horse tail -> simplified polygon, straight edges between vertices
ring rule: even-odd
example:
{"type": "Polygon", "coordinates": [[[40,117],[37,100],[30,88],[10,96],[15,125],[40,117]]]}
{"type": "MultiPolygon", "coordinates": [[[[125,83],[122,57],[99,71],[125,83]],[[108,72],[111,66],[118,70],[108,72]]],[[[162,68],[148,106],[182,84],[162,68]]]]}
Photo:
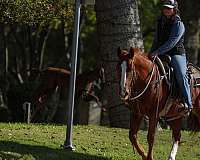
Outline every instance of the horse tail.
{"type": "Polygon", "coordinates": [[[188,127],[191,132],[196,133],[200,131],[200,120],[198,115],[196,114],[198,113],[192,112],[191,112],[188,118],[188,127]]]}

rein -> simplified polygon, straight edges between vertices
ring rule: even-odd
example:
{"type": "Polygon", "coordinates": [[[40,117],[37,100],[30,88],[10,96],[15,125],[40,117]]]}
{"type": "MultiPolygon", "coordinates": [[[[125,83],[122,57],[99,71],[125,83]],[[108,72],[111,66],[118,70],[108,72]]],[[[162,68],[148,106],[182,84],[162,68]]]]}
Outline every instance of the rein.
{"type": "Polygon", "coordinates": [[[156,58],[156,56],[155,56],[152,62],[153,64],[151,74],[149,80],[147,84],[143,90],[144,91],[142,91],[137,95],[136,96],[129,99],[131,101],[133,101],[137,99],[143,95],[145,93],[149,86],[153,77],[153,75],[155,71],[155,63],[154,62],[156,58]]]}
{"type": "MultiPolygon", "coordinates": [[[[129,101],[133,101],[137,99],[143,95],[145,93],[149,86],[152,80],[153,76],[155,72],[155,64],[154,62],[157,57],[156,55],[153,59],[152,63],[153,63],[151,74],[149,79],[148,82],[143,90],[144,91],[142,91],[137,95],[131,98],[131,96],[129,100],[129,101]]],[[[155,116],[155,120],[158,120],[159,114],[159,109],[160,95],[159,89],[160,83],[159,84],[158,82],[157,89],[157,93],[156,91],[157,95],[155,96],[159,97],[157,99],[156,111],[155,116]]],[[[157,81],[160,82],[161,79],[159,77],[160,80],[157,81]]],[[[133,81],[133,77],[134,77],[133,75],[132,79],[133,81]]],[[[147,77],[148,79],[148,76],[147,77]]]]}

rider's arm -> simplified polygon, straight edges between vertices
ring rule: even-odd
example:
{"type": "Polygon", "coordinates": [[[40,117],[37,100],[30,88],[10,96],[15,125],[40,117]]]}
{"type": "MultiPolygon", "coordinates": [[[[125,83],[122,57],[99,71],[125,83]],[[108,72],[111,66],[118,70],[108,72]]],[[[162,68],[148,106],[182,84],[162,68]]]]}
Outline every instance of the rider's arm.
{"type": "Polygon", "coordinates": [[[160,55],[164,54],[173,48],[178,42],[183,35],[185,31],[185,28],[183,22],[179,21],[175,22],[172,26],[171,32],[168,40],[161,46],[155,51],[153,52],[160,55]]]}

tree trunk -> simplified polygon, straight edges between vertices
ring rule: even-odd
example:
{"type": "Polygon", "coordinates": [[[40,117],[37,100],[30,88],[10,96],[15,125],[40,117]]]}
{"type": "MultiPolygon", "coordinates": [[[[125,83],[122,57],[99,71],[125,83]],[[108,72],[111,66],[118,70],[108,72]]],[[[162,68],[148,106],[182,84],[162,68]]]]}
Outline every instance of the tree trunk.
{"type": "Polygon", "coordinates": [[[51,29],[49,26],[47,29],[47,32],[45,36],[44,35],[44,40],[43,41],[40,55],[39,70],[42,70],[43,69],[44,57],[46,47],[47,43],[47,41],[49,37],[51,30],[51,29]]]}
{"type": "Polygon", "coordinates": [[[107,101],[107,106],[109,109],[110,125],[114,127],[129,127],[129,116],[130,114],[128,109],[122,105],[122,101],[120,99],[118,95],[119,89],[119,85],[118,87],[119,82],[116,75],[116,66],[118,61],[117,54],[117,47],[126,48],[130,48],[130,46],[134,47],[143,48],[143,41],[141,32],[140,25],[137,0],[96,0],[96,4],[95,9],[96,9],[97,25],[97,30],[99,41],[99,51],[101,59],[102,64],[105,69],[106,79],[106,84],[104,90],[107,101]]]}
{"type": "Polygon", "coordinates": [[[195,64],[199,63],[198,62],[199,53],[198,52],[199,45],[200,27],[200,14],[199,10],[200,8],[200,4],[198,0],[192,0],[194,1],[188,0],[183,0],[185,1],[178,0],[180,11],[181,9],[181,15],[184,21],[185,26],[186,30],[186,36],[185,45],[189,60],[195,64]]]}
{"type": "Polygon", "coordinates": [[[197,63],[198,65],[198,53],[199,41],[200,31],[199,26],[200,28],[199,22],[195,20],[194,20],[192,21],[191,21],[187,23],[186,24],[186,39],[185,44],[186,50],[188,54],[188,58],[189,60],[190,61],[196,65],[197,63]]]}

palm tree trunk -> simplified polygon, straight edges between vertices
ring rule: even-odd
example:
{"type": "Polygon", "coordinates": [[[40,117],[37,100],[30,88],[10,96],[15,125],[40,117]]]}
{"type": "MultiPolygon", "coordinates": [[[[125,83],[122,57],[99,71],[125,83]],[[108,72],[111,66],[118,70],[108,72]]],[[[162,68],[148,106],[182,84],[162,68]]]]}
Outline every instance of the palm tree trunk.
{"type": "Polygon", "coordinates": [[[198,21],[192,21],[192,23],[186,23],[186,41],[185,45],[186,43],[186,48],[188,55],[189,60],[195,64],[198,64],[199,63],[198,60],[199,43],[200,29],[199,30],[200,25],[198,21]]]}
{"type": "Polygon", "coordinates": [[[178,0],[180,11],[181,9],[181,15],[183,18],[186,29],[186,38],[185,42],[186,50],[187,51],[189,60],[195,64],[199,63],[198,61],[199,57],[198,53],[199,45],[200,27],[200,11],[199,13],[200,4],[198,0],[192,0],[194,1],[188,0],[183,0],[185,1],[178,0]]]}
{"type": "Polygon", "coordinates": [[[99,40],[99,56],[100,54],[102,64],[105,69],[106,79],[106,85],[104,90],[107,101],[107,106],[109,109],[110,125],[116,127],[129,127],[129,110],[123,106],[121,101],[119,98],[118,93],[119,83],[116,72],[116,66],[118,61],[117,54],[117,47],[126,48],[130,48],[130,46],[134,47],[143,48],[143,41],[141,32],[140,25],[137,0],[96,0],[96,4],[95,9],[96,9],[97,25],[97,32],[99,40]]]}

